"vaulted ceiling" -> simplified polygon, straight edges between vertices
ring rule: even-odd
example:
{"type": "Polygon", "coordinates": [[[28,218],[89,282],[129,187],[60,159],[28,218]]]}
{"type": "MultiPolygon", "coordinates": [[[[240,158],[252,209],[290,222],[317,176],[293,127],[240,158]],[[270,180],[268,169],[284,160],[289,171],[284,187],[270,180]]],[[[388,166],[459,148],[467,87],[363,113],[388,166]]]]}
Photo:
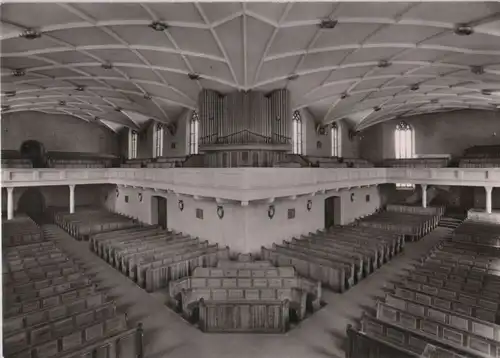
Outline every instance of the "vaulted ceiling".
{"type": "Polygon", "coordinates": [[[500,105],[500,4],[495,2],[405,2],[239,3],[152,3],[9,3],[1,5],[1,76],[3,113],[30,110],[68,114],[118,130],[124,126],[136,128],[149,118],[166,123],[176,120],[185,109],[196,109],[198,92],[205,87],[225,93],[237,90],[272,90],[282,88],[290,89],[294,109],[307,108],[317,120],[326,123],[345,118],[358,130],[382,121],[424,113],[471,108],[499,111],[500,105]]]}

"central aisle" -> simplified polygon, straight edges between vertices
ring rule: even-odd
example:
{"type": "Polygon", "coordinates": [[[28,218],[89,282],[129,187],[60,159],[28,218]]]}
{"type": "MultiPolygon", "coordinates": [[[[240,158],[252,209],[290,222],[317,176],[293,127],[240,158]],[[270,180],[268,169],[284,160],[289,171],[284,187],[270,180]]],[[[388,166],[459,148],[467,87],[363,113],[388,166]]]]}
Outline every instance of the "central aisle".
{"type": "Polygon", "coordinates": [[[352,288],[344,294],[336,294],[324,289],[324,300],[328,305],[287,334],[283,335],[251,334],[205,334],[191,326],[163,304],[160,299],[146,292],[90,251],[87,242],[76,241],[56,225],[44,225],[43,229],[47,236],[58,241],[60,246],[71,255],[84,261],[90,274],[95,274],[95,279],[102,287],[107,289],[120,308],[127,311],[130,323],[142,322],[145,329],[145,358],[184,358],[188,357],[199,358],[300,358],[309,357],[326,358],[344,358],[345,327],[348,323],[356,324],[365,310],[373,308],[377,299],[383,297],[386,283],[396,280],[410,268],[439,241],[450,233],[449,229],[439,227],[418,242],[407,244],[404,253],[400,255],[352,288]]]}

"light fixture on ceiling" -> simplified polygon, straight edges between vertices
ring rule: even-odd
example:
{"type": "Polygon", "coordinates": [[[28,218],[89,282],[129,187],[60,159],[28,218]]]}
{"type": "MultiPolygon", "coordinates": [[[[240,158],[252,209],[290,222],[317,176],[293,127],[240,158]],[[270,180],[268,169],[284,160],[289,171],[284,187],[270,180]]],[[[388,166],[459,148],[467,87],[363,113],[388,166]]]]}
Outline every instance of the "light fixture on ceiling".
{"type": "Polygon", "coordinates": [[[66,101],[62,100],[60,102],[59,100],[59,105],[62,106],[66,106],[66,101]]]}
{"type": "Polygon", "coordinates": [[[430,103],[435,104],[439,102],[439,100],[437,99],[431,99],[430,103]]]}
{"type": "Polygon", "coordinates": [[[482,95],[488,95],[488,96],[492,94],[493,92],[493,90],[489,89],[482,89],[481,92],[482,95]]]}
{"type": "Polygon", "coordinates": [[[385,60],[381,60],[379,61],[377,66],[380,68],[386,68],[392,65],[391,64],[389,61],[385,60]]]}
{"type": "Polygon", "coordinates": [[[104,62],[106,63],[102,63],[101,66],[104,69],[108,70],[113,68],[113,65],[109,62],[104,62]]]}
{"type": "Polygon", "coordinates": [[[372,109],[376,112],[377,112],[381,110],[382,108],[380,106],[376,106],[372,109]]]}
{"type": "Polygon", "coordinates": [[[344,92],[345,93],[342,93],[340,98],[343,99],[347,99],[345,98],[349,97],[349,94],[344,92]]]}
{"type": "Polygon", "coordinates": [[[122,110],[122,108],[120,107],[115,107],[114,110],[118,112],[121,112],[122,110]]]}
{"type": "Polygon", "coordinates": [[[454,32],[456,35],[463,36],[468,36],[474,33],[474,31],[473,27],[466,24],[459,24],[455,26],[454,32]]]}
{"type": "Polygon", "coordinates": [[[410,88],[411,91],[416,91],[420,89],[420,85],[418,84],[413,84],[410,88]]]}
{"type": "Polygon", "coordinates": [[[100,119],[100,117],[96,116],[92,119],[94,119],[94,121],[99,121],[100,119]]]}
{"type": "Polygon", "coordinates": [[[26,76],[24,75],[26,74],[25,71],[23,69],[14,69],[12,72],[13,76],[18,77],[26,76]]]}
{"type": "Polygon", "coordinates": [[[145,98],[143,99],[150,100],[152,99],[152,96],[150,94],[146,93],[144,93],[143,97],[145,98]]]}
{"type": "Polygon", "coordinates": [[[196,80],[200,79],[200,75],[197,73],[188,73],[188,77],[192,80],[196,80]]]}
{"type": "Polygon", "coordinates": [[[148,25],[148,26],[154,30],[157,31],[164,31],[168,29],[168,25],[166,23],[159,21],[155,21],[148,25]]]}
{"type": "Polygon", "coordinates": [[[14,90],[12,91],[6,91],[5,94],[6,97],[15,97],[16,95],[16,91],[14,90]]]}
{"type": "Polygon", "coordinates": [[[10,105],[2,105],[1,108],[2,111],[8,111],[10,109],[10,105]]]}
{"type": "Polygon", "coordinates": [[[85,90],[85,86],[79,85],[74,89],[77,91],[81,92],[85,90]]]}
{"type": "Polygon", "coordinates": [[[484,67],[482,66],[471,66],[471,72],[474,74],[479,75],[484,74],[484,67]]]}
{"type": "Polygon", "coordinates": [[[318,26],[322,29],[334,29],[338,23],[338,22],[339,21],[327,18],[326,19],[322,19],[318,26]]]}
{"type": "Polygon", "coordinates": [[[293,81],[299,78],[299,75],[294,73],[295,74],[290,74],[287,78],[288,80],[293,81]]]}
{"type": "Polygon", "coordinates": [[[41,32],[37,31],[33,29],[26,29],[26,30],[22,32],[19,36],[26,39],[31,40],[36,39],[41,37],[41,32]]]}

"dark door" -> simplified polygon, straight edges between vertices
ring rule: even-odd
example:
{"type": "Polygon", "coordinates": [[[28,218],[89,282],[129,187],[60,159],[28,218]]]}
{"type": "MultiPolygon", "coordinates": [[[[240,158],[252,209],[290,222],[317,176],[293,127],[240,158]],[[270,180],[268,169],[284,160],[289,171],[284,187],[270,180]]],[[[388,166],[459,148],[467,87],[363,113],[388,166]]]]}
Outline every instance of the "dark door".
{"type": "Polygon", "coordinates": [[[46,166],[45,159],[45,150],[43,144],[37,141],[33,140],[30,140],[23,142],[20,148],[20,153],[23,158],[31,160],[34,168],[42,168],[46,166]]]}
{"type": "Polygon", "coordinates": [[[325,228],[327,229],[335,225],[341,225],[340,214],[341,214],[340,197],[333,196],[325,199],[325,228]]]}
{"type": "Polygon", "coordinates": [[[35,220],[38,220],[42,219],[42,216],[45,209],[45,202],[44,198],[39,189],[33,188],[29,188],[22,194],[19,200],[18,205],[17,211],[24,213],[35,220]]]}
{"type": "Polygon", "coordinates": [[[163,197],[159,197],[157,198],[158,202],[158,223],[162,228],[167,229],[167,199],[163,197]]]}

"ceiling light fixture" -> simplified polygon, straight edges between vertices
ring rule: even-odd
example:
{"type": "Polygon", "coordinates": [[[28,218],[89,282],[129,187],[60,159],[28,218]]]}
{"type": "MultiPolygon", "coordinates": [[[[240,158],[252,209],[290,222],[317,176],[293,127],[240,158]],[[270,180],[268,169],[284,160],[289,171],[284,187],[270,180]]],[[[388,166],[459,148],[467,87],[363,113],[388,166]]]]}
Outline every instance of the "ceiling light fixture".
{"type": "Polygon", "coordinates": [[[328,19],[322,19],[320,23],[319,24],[319,28],[324,29],[334,29],[338,23],[338,21],[336,20],[331,19],[327,18],[328,19]]]}
{"type": "Polygon", "coordinates": [[[347,99],[345,98],[349,97],[349,94],[344,92],[345,93],[342,93],[340,98],[343,99],[347,99]]]}
{"type": "Polygon", "coordinates": [[[113,65],[109,62],[104,62],[106,63],[102,63],[101,66],[104,69],[108,70],[113,68],[113,65]]]}
{"type": "Polygon", "coordinates": [[[430,103],[435,104],[439,102],[439,100],[437,99],[431,99],[430,103]]]}
{"type": "Polygon", "coordinates": [[[485,95],[489,95],[488,96],[492,94],[494,92],[490,89],[482,89],[481,92],[481,94],[485,95]]]}
{"type": "Polygon", "coordinates": [[[26,76],[24,75],[26,74],[25,71],[23,69],[16,69],[12,71],[13,76],[18,77],[26,76]]]}
{"type": "Polygon", "coordinates": [[[118,112],[121,112],[122,110],[122,108],[120,107],[115,107],[114,110],[118,112]]]}
{"type": "Polygon", "coordinates": [[[85,86],[79,85],[75,88],[76,91],[80,91],[81,92],[85,90],[85,86]]]}
{"type": "Polygon", "coordinates": [[[6,97],[14,97],[16,96],[16,92],[15,90],[13,91],[6,91],[5,94],[6,97]]]}
{"type": "Polygon", "coordinates": [[[166,23],[159,21],[155,21],[148,25],[148,26],[154,30],[157,31],[165,31],[167,28],[168,30],[168,25],[166,23]]]}
{"type": "Polygon", "coordinates": [[[380,60],[378,63],[378,67],[381,68],[386,68],[392,65],[391,64],[389,61],[385,60],[380,60]]]}
{"type": "Polygon", "coordinates": [[[200,77],[200,75],[196,73],[188,73],[188,77],[192,80],[198,80],[200,77]]]}
{"type": "Polygon", "coordinates": [[[410,87],[411,91],[416,91],[420,89],[420,88],[419,84],[414,84],[410,87]]]}
{"type": "Polygon", "coordinates": [[[100,117],[96,116],[94,117],[94,121],[99,121],[100,119],[100,117]]]}
{"type": "Polygon", "coordinates": [[[459,24],[455,26],[454,32],[456,35],[463,36],[468,36],[474,33],[474,31],[473,27],[466,24],[459,24]]]}
{"type": "Polygon", "coordinates": [[[60,102],[59,100],[59,105],[62,106],[66,106],[66,101],[62,100],[60,102]]]}
{"type": "Polygon", "coordinates": [[[150,94],[146,93],[144,93],[143,97],[145,98],[143,99],[150,100],[152,99],[152,96],[150,94]]]}
{"type": "Polygon", "coordinates": [[[10,109],[10,105],[2,105],[1,108],[2,111],[8,111],[10,109]]]}
{"type": "Polygon", "coordinates": [[[31,40],[36,39],[41,37],[41,32],[37,31],[33,29],[26,29],[26,30],[22,32],[19,36],[26,39],[31,40]]]}
{"type": "Polygon", "coordinates": [[[288,76],[288,80],[293,81],[299,78],[299,75],[294,73],[295,74],[291,74],[288,76]]]}
{"type": "Polygon", "coordinates": [[[474,74],[479,75],[484,74],[484,67],[482,66],[471,66],[471,72],[474,74]]]}
{"type": "Polygon", "coordinates": [[[376,112],[377,112],[381,110],[382,108],[380,106],[376,106],[372,109],[376,112]]]}

